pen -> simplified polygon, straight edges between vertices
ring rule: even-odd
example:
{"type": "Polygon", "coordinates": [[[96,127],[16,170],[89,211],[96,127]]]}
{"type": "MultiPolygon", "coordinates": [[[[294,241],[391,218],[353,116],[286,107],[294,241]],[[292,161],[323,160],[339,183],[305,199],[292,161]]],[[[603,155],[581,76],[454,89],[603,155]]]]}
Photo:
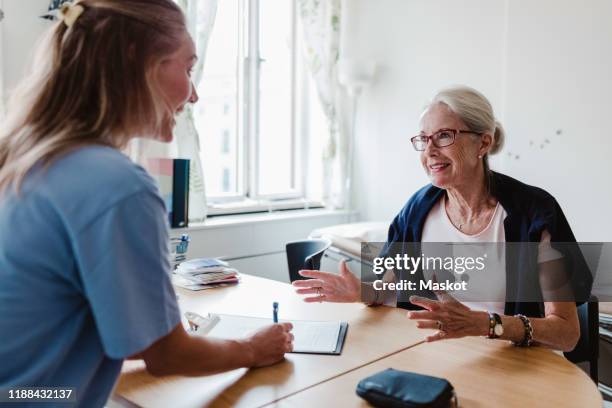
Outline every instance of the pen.
{"type": "Polygon", "coordinates": [[[279,306],[278,302],[273,302],[273,321],[274,323],[278,323],[278,306],[279,306]]]}

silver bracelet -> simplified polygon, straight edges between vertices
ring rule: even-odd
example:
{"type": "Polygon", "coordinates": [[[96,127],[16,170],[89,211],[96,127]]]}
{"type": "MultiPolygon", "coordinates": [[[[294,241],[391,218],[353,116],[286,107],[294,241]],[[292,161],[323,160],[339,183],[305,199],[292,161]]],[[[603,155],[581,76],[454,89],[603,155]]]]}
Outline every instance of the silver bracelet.
{"type": "Polygon", "coordinates": [[[532,345],[533,341],[533,327],[530,320],[525,316],[521,314],[518,314],[514,316],[519,318],[523,324],[524,328],[524,337],[522,341],[518,342],[512,342],[513,345],[519,347],[528,347],[532,345]]]}

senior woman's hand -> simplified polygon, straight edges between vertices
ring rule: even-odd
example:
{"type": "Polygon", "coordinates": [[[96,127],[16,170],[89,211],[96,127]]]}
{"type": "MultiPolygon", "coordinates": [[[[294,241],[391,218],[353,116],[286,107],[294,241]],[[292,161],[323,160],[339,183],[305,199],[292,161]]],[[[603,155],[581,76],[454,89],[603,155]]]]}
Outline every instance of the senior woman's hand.
{"type": "Polygon", "coordinates": [[[412,320],[417,320],[416,324],[418,328],[429,329],[437,329],[437,332],[432,335],[426,337],[426,342],[431,342],[444,339],[453,338],[458,338],[468,336],[487,336],[489,328],[489,317],[487,312],[479,311],[473,311],[466,306],[459,302],[450,295],[444,292],[435,292],[438,300],[433,300],[418,296],[411,296],[409,301],[413,304],[422,307],[427,310],[415,311],[411,311],[407,313],[408,318],[412,320]]]}
{"type": "Polygon", "coordinates": [[[298,294],[315,295],[303,298],[305,302],[340,302],[344,303],[359,302],[361,297],[361,283],[359,279],[351,273],[343,259],[340,263],[340,274],[311,270],[300,270],[300,275],[311,279],[294,281],[293,286],[299,289],[295,290],[298,294]]]}

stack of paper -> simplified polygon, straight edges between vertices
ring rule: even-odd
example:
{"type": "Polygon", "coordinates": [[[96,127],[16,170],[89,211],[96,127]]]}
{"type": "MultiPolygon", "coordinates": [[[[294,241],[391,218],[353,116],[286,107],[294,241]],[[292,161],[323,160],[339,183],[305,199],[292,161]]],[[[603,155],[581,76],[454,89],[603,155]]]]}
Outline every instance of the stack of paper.
{"type": "Polygon", "coordinates": [[[239,275],[237,270],[229,267],[226,262],[213,258],[200,258],[180,263],[176,269],[174,283],[179,286],[194,290],[199,290],[229,284],[234,284],[239,282],[239,275]]]}

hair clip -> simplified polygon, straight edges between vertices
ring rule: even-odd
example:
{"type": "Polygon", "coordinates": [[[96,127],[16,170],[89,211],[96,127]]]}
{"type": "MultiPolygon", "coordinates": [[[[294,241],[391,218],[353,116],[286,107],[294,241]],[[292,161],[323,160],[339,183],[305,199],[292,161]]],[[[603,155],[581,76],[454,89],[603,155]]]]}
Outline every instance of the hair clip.
{"type": "Polygon", "coordinates": [[[84,11],[84,7],[80,5],[67,2],[61,5],[59,9],[59,14],[60,18],[64,23],[67,27],[71,27],[76,21],[84,11]]]}

